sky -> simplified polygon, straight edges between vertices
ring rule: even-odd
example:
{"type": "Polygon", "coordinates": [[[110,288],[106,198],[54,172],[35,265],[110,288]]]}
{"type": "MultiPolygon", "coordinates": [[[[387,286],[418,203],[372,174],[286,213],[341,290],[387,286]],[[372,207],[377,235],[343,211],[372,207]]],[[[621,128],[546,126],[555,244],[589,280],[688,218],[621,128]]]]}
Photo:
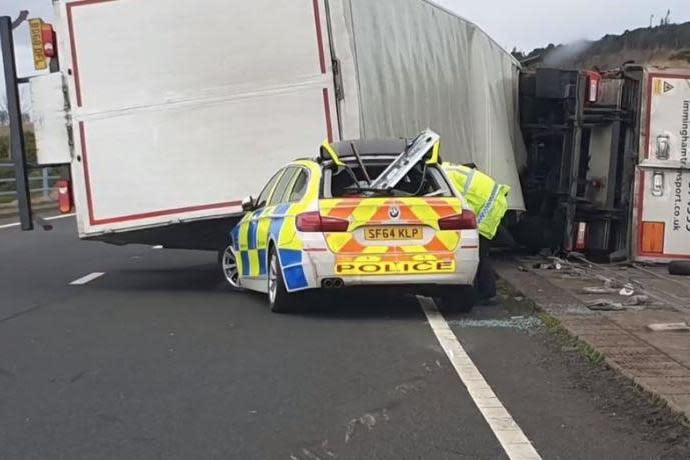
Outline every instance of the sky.
{"type": "MultiPolygon", "coordinates": [[[[597,39],[608,33],[617,34],[640,27],[649,26],[651,14],[655,15],[655,24],[670,8],[672,22],[680,23],[690,21],[690,0],[483,0],[434,0],[439,4],[476,23],[506,49],[511,50],[516,46],[518,50],[527,51],[552,43],[557,44],[586,39],[597,39]]],[[[21,9],[30,10],[30,17],[42,17],[47,20],[52,16],[52,0],[0,0],[0,14],[16,17],[21,9]]],[[[19,71],[22,77],[33,74],[28,28],[24,25],[15,32],[19,71]]]]}

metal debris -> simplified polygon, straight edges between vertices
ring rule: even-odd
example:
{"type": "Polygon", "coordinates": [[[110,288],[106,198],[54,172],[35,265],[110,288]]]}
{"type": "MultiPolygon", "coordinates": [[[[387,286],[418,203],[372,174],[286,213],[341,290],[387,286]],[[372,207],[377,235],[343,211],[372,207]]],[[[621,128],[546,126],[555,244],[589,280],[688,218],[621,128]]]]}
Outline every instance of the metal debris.
{"type": "Polygon", "coordinates": [[[586,287],[582,289],[583,293],[590,294],[615,294],[620,293],[618,289],[603,287],[586,287]]]}
{"type": "Polygon", "coordinates": [[[626,306],[638,306],[647,305],[650,301],[650,300],[649,296],[643,295],[635,295],[633,296],[632,296],[624,302],[625,307],[626,306]]]}
{"type": "Polygon", "coordinates": [[[606,299],[599,299],[591,301],[587,304],[587,308],[593,311],[622,311],[626,309],[623,305],[624,304],[612,302],[606,299]]]}
{"type": "Polygon", "coordinates": [[[619,294],[622,296],[626,297],[630,297],[634,295],[635,293],[635,288],[631,284],[627,284],[620,290],[619,294]]]}

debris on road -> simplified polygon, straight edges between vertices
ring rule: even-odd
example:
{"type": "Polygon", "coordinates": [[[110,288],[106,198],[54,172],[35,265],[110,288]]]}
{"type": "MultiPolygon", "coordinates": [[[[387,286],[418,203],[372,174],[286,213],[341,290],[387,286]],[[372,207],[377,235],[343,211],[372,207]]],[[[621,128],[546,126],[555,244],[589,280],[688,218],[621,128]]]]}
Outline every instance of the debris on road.
{"type": "Polygon", "coordinates": [[[634,295],[635,293],[635,288],[631,284],[627,284],[620,290],[619,294],[622,296],[626,297],[630,297],[634,295]]]}
{"type": "Polygon", "coordinates": [[[597,299],[587,303],[587,309],[594,311],[622,311],[627,309],[621,303],[612,302],[606,299],[597,299]]]}
{"type": "Polygon", "coordinates": [[[468,319],[464,320],[448,321],[450,326],[463,328],[483,328],[506,329],[513,329],[527,331],[539,327],[544,323],[537,317],[531,317],[517,316],[509,319],[501,320],[497,319],[481,320],[468,319]]]}
{"type": "Polygon", "coordinates": [[[626,306],[640,306],[647,305],[650,301],[650,297],[646,295],[635,295],[633,296],[632,296],[624,302],[625,307],[626,306]]]}
{"type": "Polygon", "coordinates": [[[619,290],[617,289],[605,287],[586,287],[582,289],[583,293],[590,294],[615,294],[619,293],[619,290]]]}
{"type": "Polygon", "coordinates": [[[650,324],[646,327],[654,332],[690,332],[690,326],[686,323],[657,323],[655,324],[650,324]]]}

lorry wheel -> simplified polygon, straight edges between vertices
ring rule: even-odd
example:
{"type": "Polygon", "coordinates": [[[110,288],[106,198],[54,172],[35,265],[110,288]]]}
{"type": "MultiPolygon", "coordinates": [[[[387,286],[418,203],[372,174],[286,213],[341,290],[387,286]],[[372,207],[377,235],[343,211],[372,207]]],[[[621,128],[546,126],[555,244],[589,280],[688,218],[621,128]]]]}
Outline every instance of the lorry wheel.
{"type": "Polygon", "coordinates": [[[290,294],[286,288],[279,259],[278,254],[275,248],[271,248],[269,253],[268,284],[268,295],[270,310],[274,313],[288,313],[294,311],[295,305],[295,296],[290,294]]]}
{"type": "Polygon", "coordinates": [[[686,276],[690,276],[690,261],[674,261],[669,264],[668,270],[671,275],[686,276]]]}
{"type": "Polygon", "coordinates": [[[233,290],[239,290],[241,289],[239,277],[238,265],[234,249],[231,244],[218,252],[218,265],[223,278],[233,290]]]}
{"type": "Polygon", "coordinates": [[[450,312],[454,312],[467,313],[471,312],[475,305],[477,300],[477,294],[476,289],[472,286],[456,286],[456,287],[445,289],[434,299],[440,309],[450,312]]]}

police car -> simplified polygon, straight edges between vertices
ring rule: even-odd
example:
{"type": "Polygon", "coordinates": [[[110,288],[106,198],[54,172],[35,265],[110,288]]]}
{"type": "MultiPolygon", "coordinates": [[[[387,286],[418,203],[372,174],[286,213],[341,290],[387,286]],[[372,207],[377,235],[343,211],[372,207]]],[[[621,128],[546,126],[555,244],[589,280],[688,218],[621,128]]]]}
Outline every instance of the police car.
{"type": "Polygon", "coordinates": [[[446,307],[469,311],[474,303],[473,285],[479,260],[479,240],[476,217],[453,186],[440,166],[438,135],[427,130],[412,142],[402,140],[323,142],[318,159],[294,161],[278,171],[269,181],[257,198],[249,197],[244,202],[245,217],[231,230],[230,242],[221,257],[223,274],[233,288],[257,291],[267,294],[271,310],[275,312],[290,312],[303,301],[304,292],[319,289],[337,290],[355,286],[394,286],[434,297],[446,307]]]}

